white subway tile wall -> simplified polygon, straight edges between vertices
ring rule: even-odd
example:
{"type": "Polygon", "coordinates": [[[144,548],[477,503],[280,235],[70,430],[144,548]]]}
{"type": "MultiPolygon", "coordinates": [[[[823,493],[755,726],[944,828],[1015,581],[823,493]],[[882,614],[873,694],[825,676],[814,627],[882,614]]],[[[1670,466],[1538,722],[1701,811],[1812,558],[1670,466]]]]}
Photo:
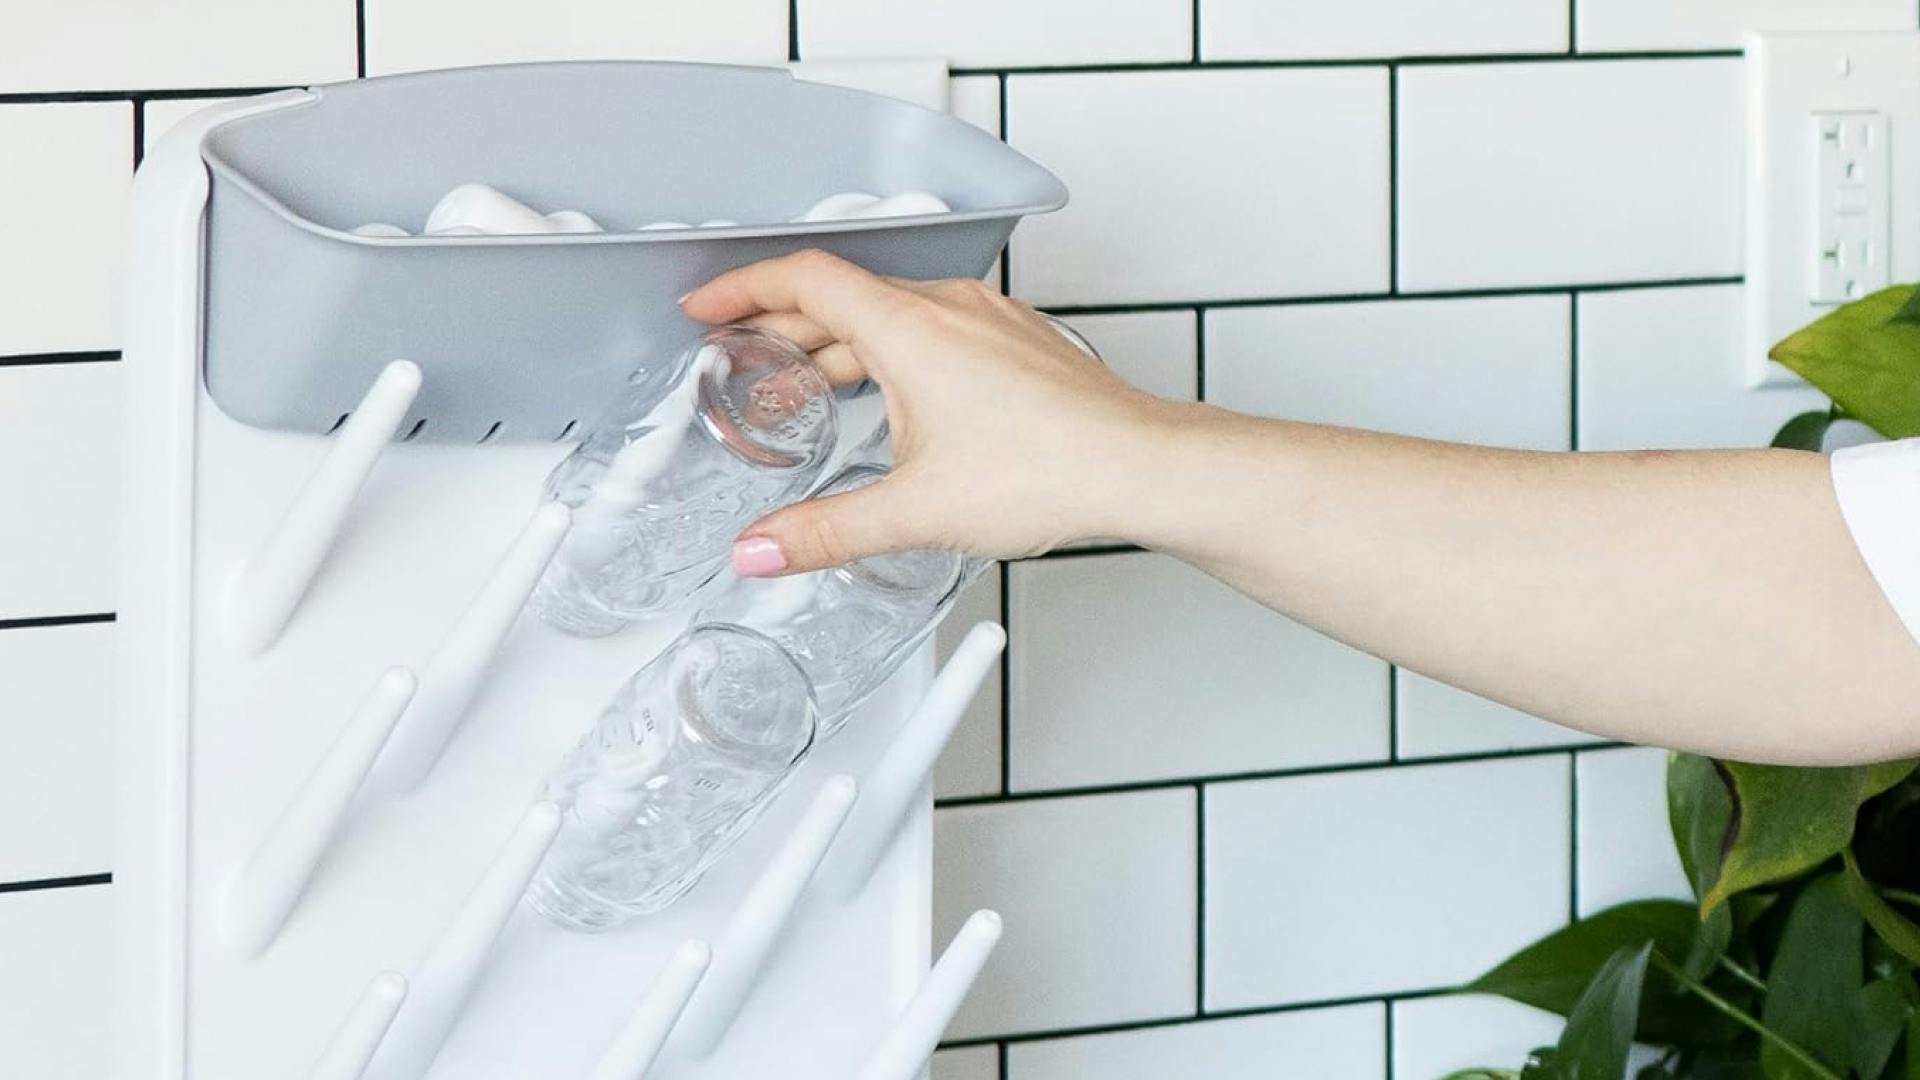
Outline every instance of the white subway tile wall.
{"type": "Polygon", "coordinates": [[[1018,791],[1084,787],[1383,760],[1388,756],[1388,665],[1283,618],[1188,565],[1153,553],[1088,554],[1016,564],[1009,570],[1009,753],[1011,789],[1018,791]]]}
{"type": "MultiPolygon", "coordinates": [[[[1749,26],[1914,27],[1911,0],[1358,0],[1342,5],[1186,0],[879,3],[875,0],[568,0],[546,5],[448,0],[181,0],[160,6],[77,0],[0,17],[0,1048],[0,1073],[34,1078],[103,1076],[112,859],[106,814],[119,384],[114,285],[129,167],[142,148],[208,100],[318,81],[449,64],[595,57],[669,57],[735,62],[940,57],[956,68],[951,108],[1057,170],[1074,191],[1068,210],[1024,225],[993,280],[1074,320],[1123,377],[1155,393],[1273,414],[1518,447],[1599,449],[1753,445],[1819,396],[1805,389],[1746,391],[1739,382],[1741,38],[1749,26]]],[[[963,725],[936,778],[936,941],[977,906],[1002,910],[1008,935],[934,1065],[935,1080],[1270,1075],[1425,1080],[1466,1065],[1512,1065],[1555,1030],[1550,1018],[1497,1001],[1433,996],[1579,911],[1682,888],[1665,833],[1659,752],[1611,748],[1328,642],[1162,557],[1106,547],[1008,565],[965,596],[943,646],[974,620],[1009,616],[1010,655],[963,725]]]]}
{"type": "Polygon", "coordinates": [[[1759,30],[1821,31],[1895,30],[1915,28],[1917,6],[1905,0],[1687,0],[1582,0],[1577,5],[1577,43],[1582,51],[1740,48],[1747,33],[1759,30]]]}
{"type": "Polygon", "coordinates": [[[133,148],[134,108],[126,102],[0,103],[0,244],[0,352],[26,354],[112,349],[117,342],[115,294],[122,227],[121,204],[129,185],[133,148]]]}
{"type": "MultiPolygon", "coordinates": [[[[935,795],[940,798],[994,794],[1003,790],[1002,718],[1004,714],[1004,666],[997,663],[971,704],[939,762],[935,778],[935,795]]],[[[951,613],[936,632],[936,657],[943,665],[973,625],[985,621],[1001,622],[1004,569],[995,565],[958,598],[951,613]]]]}
{"type": "Polygon", "coordinates": [[[1591,450],[1736,448],[1764,445],[1788,418],[1805,411],[1828,407],[1825,396],[1805,385],[1749,389],[1742,378],[1743,289],[1738,284],[1584,295],[1580,298],[1579,447],[1591,450]]]}
{"type": "Polygon", "coordinates": [[[696,2],[634,3],[623,0],[558,0],[537,4],[513,0],[365,0],[365,74],[376,75],[454,66],[571,59],[691,59],[745,63],[775,63],[789,59],[788,5],[781,0],[700,0],[696,2]]]}
{"type": "Polygon", "coordinates": [[[34,92],[150,91],[182,88],[273,86],[353,78],[356,71],[356,29],[352,9],[334,0],[280,0],[265,5],[254,0],[169,0],[165,3],[128,3],[124,0],[62,0],[58,3],[9,3],[0,24],[0,93],[34,92]]]}
{"type": "Polygon", "coordinates": [[[1583,917],[1630,900],[1660,897],[1686,899],[1692,892],[1672,842],[1665,802],[1666,751],[1648,748],[1622,748],[1581,753],[1577,765],[1579,801],[1577,844],[1578,913],[1583,917]]]}
{"type": "Polygon", "coordinates": [[[1733,58],[1407,67],[1399,73],[1399,286],[1412,291],[1517,287],[1531,284],[1616,282],[1739,274],[1742,266],[1743,99],[1742,64],[1733,58]]]}
{"type": "Polygon", "coordinates": [[[1223,1010],[1347,998],[1382,992],[1429,991],[1463,983],[1566,920],[1568,914],[1572,771],[1563,756],[1537,756],[1217,784],[1205,789],[1205,1007],[1223,1010]],[[1334,926],[1353,927],[1353,933],[1329,933],[1334,926]]]}
{"type": "Polygon", "coordinates": [[[1560,0],[1363,0],[1335,5],[1290,4],[1266,0],[1201,0],[1202,22],[1200,53],[1205,60],[1292,60],[1505,53],[1562,53],[1569,41],[1569,6],[1560,0]]]}
{"type": "Polygon", "coordinates": [[[6,822],[5,844],[0,844],[0,882],[74,878],[92,874],[112,864],[110,806],[103,797],[109,783],[113,624],[103,621],[49,626],[30,632],[0,632],[0,713],[5,750],[0,755],[0,822],[6,822]]]}
{"type": "Polygon", "coordinates": [[[953,808],[941,813],[935,823],[934,940],[946,942],[973,911],[991,907],[1005,918],[1005,937],[947,1034],[951,1038],[1079,1028],[1189,1015],[1194,1010],[1196,979],[1198,808],[1195,790],[1184,786],[1164,790],[953,808]]]}
{"type": "Polygon", "coordinates": [[[895,0],[802,0],[798,45],[808,58],[936,56],[963,68],[1188,60],[1192,54],[1193,7],[1189,0],[1132,0],[1122,15],[1106,0],[919,0],[906,10],[895,0]]]}
{"type": "Polygon", "coordinates": [[[1268,1080],[1275,1077],[1310,1077],[1316,1080],[1385,1080],[1385,1006],[1376,1003],[1229,1019],[1019,1044],[1009,1048],[1009,1074],[1024,1080],[1164,1080],[1175,1076],[1211,1080],[1268,1080]]]}
{"type": "Polygon", "coordinates": [[[1457,995],[1396,1002],[1392,1005],[1395,1035],[1392,1075],[1419,1080],[1436,1080],[1462,1070],[1489,1067],[1515,1068],[1534,1048],[1556,1044],[1563,1021],[1551,1014],[1502,999],[1478,995],[1457,995]]]}
{"type": "Polygon", "coordinates": [[[1193,310],[1110,314],[1085,314],[1076,316],[1070,321],[1100,353],[1107,366],[1129,382],[1157,396],[1179,400],[1193,400],[1198,396],[1197,315],[1193,310]]]}
{"type": "Polygon", "coordinates": [[[1487,299],[1396,301],[1233,308],[1207,313],[1207,400],[1238,411],[1425,437],[1529,449],[1568,449],[1570,426],[1571,302],[1563,295],[1487,299]]]}
{"type": "Polygon", "coordinates": [[[35,1080],[90,1080],[107,1076],[108,1049],[106,1020],[110,1007],[111,889],[95,881],[63,888],[0,893],[0,1049],[4,1050],[7,1076],[35,1080]]]}
{"type": "Polygon", "coordinates": [[[1396,754],[1404,760],[1594,743],[1593,738],[1402,668],[1395,673],[1396,754]]]}
{"type": "Polygon", "coordinates": [[[1384,290],[1388,275],[1388,72],[1385,67],[1323,70],[1187,70],[1010,76],[1006,123],[1009,143],[1058,172],[1074,193],[1067,209],[1026,222],[1009,256],[1013,293],[1034,303],[1060,305],[1156,302],[1295,294],[1338,294],[1384,290]]]}
{"type": "Polygon", "coordinates": [[[1000,1080],[998,1047],[991,1045],[981,1045],[940,1051],[933,1056],[930,1074],[931,1080],[1000,1080]]]}
{"type": "Polygon", "coordinates": [[[70,363],[0,365],[0,506],[0,620],[96,614],[113,611],[120,434],[120,373],[117,363],[88,358],[70,363]]]}

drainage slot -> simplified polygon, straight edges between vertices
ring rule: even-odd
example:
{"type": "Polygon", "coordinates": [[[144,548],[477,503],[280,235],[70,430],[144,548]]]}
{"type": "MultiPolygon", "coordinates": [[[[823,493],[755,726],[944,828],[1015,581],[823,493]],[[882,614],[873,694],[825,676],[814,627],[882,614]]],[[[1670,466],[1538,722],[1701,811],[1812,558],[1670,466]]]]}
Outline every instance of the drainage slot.
{"type": "Polygon", "coordinates": [[[421,432],[427,424],[427,419],[423,417],[403,436],[402,441],[407,442],[413,441],[421,432]]]}
{"type": "Polygon", "coordinates": [[[559,434],[555,437],[554,441],[564,441],[574,432],[579,423],[578,419],[574,419],[569,421],[559,434]]]}
{"type": "Polygon", "coordinates": [[[493,440],[499,432],[502,426],[502,421],[496,420],[482,436],[478,441],[481,445],[493,440]]]}
{"type": "Polygon", "coordinates": [[[351,414],[349,413],[342,413],[329,429],[327,429],[326,434],[331,435],[338,431],[345,425],[351,414]]]}

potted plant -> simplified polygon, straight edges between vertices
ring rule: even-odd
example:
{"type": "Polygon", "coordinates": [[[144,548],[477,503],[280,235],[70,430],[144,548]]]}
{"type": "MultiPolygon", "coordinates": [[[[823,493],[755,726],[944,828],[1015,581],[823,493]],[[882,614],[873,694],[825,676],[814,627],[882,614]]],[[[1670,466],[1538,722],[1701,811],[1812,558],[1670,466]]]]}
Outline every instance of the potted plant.
{"type": "MultiPolygon", "coordinates": [[[[1519,1068],[1477,1068],[1454,1074],[1446,1080],[1624,1080],[1636,1041],[1652,1052],[1630,1080],[1920,1080],[1920,775],[1913,760],[1845,769],[1758,766],[1677,753],[1668,763],[1667,796],[1672,835],[1696,901],[1648,900],[1623,904],[1581,920],[1523,949],[1463,989],[1506,997],[1568,1017],[1558,1045],[1540,1048],[1519,1068]]],[[[1775,447],[1818,451],[1836,419],[1854,417],[1887,438],[1920,437],[1920,290],[1893,288],[1841,308],[1777,346],[1771,355],[1831,397],[1833,408],[1795,417],[1775,436],[1775,447]]]]}

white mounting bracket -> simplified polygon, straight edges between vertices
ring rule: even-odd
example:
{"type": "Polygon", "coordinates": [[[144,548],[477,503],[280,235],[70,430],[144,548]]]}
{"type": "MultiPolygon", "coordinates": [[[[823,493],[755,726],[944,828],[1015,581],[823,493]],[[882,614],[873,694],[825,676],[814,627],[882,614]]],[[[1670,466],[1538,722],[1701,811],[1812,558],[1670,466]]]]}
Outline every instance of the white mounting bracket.
{"type": "Polygon", "coordinates": [[[1764,33],[1753,35],[1748,49],[1747,340],[1743,353],[1747,386],[1797,384],[1797,377],[1766,358],[1772,345],[1843,303],[1898,282],[1920,279],[1920,32],[1849,33],[1764,33]]]}

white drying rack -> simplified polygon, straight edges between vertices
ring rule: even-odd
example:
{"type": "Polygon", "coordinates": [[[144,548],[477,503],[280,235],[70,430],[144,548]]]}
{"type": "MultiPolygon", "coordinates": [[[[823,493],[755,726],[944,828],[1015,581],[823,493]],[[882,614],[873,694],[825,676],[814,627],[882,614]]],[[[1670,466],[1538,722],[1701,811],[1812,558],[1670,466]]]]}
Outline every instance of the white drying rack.
{"type": "Polygon", "coordinates": [[[285,106],[288,94],[217,106],[185,122],[148,156],[135,186],[128,286],[125,553],[119,628],[116,1080],[423,1080],[815,1078],[893,1080],[915,1077],[999,933],[992,913],[976,915],[929,977],[930,802],[925,785],[935,756],[1005,639],[997,627],[979,628],[936,686],[924,649],[834,741],[817,749],[782,797],[694,892],[664,913],[605,935],[573,935],[545,925],[518,902],[553,833],[553,808],[531,803],[544,772],[582,734],[613,689],[680,629],[666,624],[594,642],[565,638],[518,613],[569,523],[556,507],[534,512],[534,492],[565,446],[392,443],[421,382],[412,365],[391,364],[342,429],[327,438],[245,427],[215,406],[201,380],[208,184],[200,139],[222,121],[285,106]]]}

